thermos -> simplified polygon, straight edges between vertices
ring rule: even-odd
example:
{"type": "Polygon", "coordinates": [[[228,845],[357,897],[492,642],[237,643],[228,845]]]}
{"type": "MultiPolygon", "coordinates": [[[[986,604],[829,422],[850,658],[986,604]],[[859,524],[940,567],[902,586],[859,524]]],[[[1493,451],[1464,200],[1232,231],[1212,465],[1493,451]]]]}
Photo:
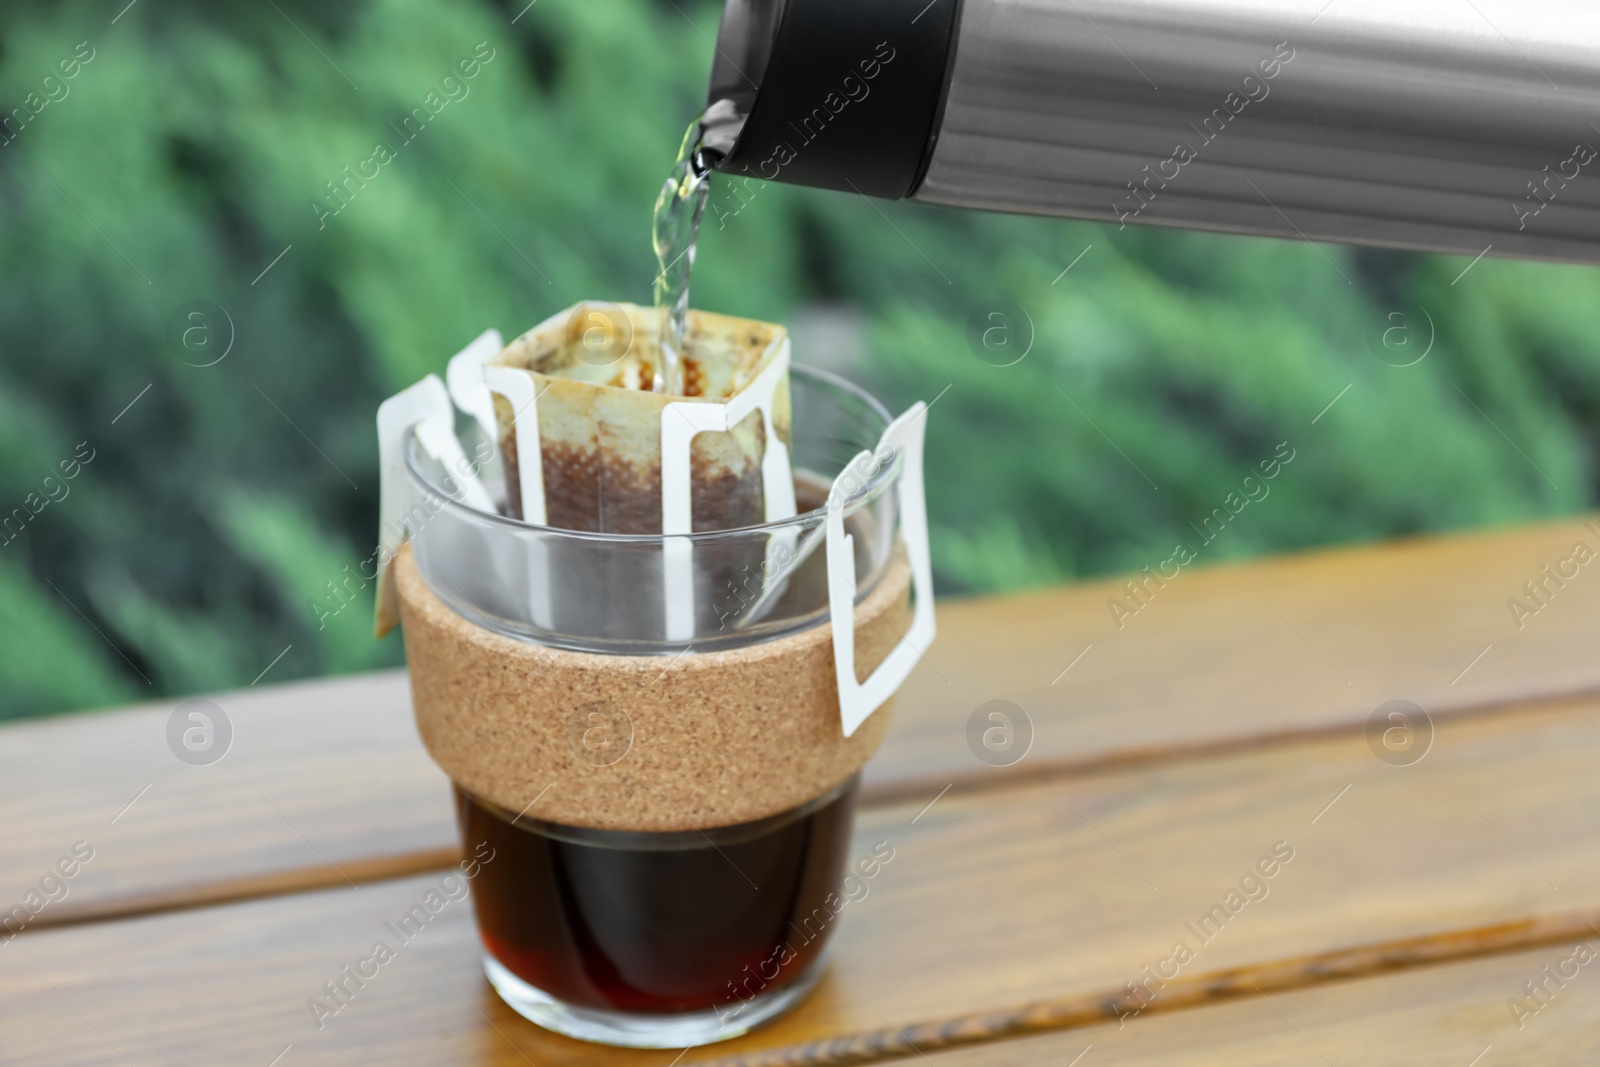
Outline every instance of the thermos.
{"type": "Polygon", "coordinates": [[[1600,263],[1600,7],[1584,0],[911,0],[728,0],[718,37],[704,126],[706,156],[726,174],[962,207],[1301,239],[1600,263]]]}

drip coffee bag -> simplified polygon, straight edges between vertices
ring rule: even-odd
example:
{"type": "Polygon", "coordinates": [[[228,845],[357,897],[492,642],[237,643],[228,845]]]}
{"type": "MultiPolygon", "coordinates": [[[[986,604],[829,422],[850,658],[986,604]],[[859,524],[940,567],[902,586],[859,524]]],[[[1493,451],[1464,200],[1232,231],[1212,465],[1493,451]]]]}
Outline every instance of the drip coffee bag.
{"type": "Polygon", "coordinates": [[[575,531],[654,535],[733,529],[789,517],[796,511],[787,455],[790,429],[787,334],[779,325],[690,310],[682,359],[684,394],[676,397],[651,391],[660,357],[661,315],[636,305],[584,302],[522,334],[484,364],[484,381],[494,401],[510,516],[575,531]],[[662,452],[684,443],[683,456],[662,452]],[[539,471],[528,469],[536,456],[539,471]]]}

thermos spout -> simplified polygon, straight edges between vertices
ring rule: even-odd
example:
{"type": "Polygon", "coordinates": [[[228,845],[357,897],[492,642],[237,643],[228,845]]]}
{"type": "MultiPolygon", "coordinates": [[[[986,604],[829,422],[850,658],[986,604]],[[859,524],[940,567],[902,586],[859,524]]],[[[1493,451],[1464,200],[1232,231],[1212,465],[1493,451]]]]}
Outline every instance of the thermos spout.
{"type": "Polygon", "coordinates": [[[1600,264],[1600,7],[1578,0],[962,0],[728,0],[717,45],[705,123],[707,148],[725,172],[877,196],[983,209],[1314,240],[1600,264]]]}

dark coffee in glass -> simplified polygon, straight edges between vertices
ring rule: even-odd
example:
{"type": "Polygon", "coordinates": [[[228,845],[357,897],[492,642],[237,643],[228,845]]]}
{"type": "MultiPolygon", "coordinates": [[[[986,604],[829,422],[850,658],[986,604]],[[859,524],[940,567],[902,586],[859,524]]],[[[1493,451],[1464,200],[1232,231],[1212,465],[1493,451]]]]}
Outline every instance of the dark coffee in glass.
{"type": "MultiPolygon", "coordinates": [[[[755,822],[705,830],[662,833],[609,831],[562,826],[508,813],[457,788],[456,797],[465,841],[485,841],[496,851],[473,883],[473,900],[493,982],[520,1001],[548,998],[562,1006],[570,1033],[572,1011],[594,1013],[595,1020],[615,1031],[618,1016],[696,1016],[702,1029],[711,1016],[730,1037],[785,1009],[806,992],[819,974],[822,953],[837,921],[826,900],[838,892],[845,870],[859,776],[853,778],[800,808],[755,822]]],[[[654,1027],[652,1044],[670,1048],[673,1036],[654,1027]]]]}

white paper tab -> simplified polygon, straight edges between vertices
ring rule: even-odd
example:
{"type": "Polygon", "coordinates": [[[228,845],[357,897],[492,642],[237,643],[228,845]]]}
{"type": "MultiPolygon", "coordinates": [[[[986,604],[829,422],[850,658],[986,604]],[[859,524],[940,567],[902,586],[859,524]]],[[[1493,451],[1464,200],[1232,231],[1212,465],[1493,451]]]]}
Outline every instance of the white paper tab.
{"type": "Polygon", "coordinates": [[[480,442],[487,442],[488,456],[481,468],[482,477],[498,504],[503,503],[504,478],[498,446],[498,427],[491,394],[485,380],[484,365],[505,347],[499,330],[491,328],[485,331],[448,361],[446,381],[451,399],[460,410],[474,420],[480,442]]]}
{"type": "Polygon", "coordinates": [[[523,369],[495,366],[483,368],[483,376],[487,391],[503,396],[512,407],[522,520],[529,523],[545,526],[547,513],[542,470],[542,441],[540,433],[535,380],[523,369]]]}
{"type": "MultiPolygon", "coordinates": [[[[662,534],[668,537],[663,549],[665,632],[669,641],[689,641],[694,634],[693,544],[684,535],[692,533],[692,505],[691,448],[694,437],[703,432],[728,432],[755,411],[762,412],[765,445],[762,465],[765,521],[770,523],[794,517],[798,513],[788,448],[775,431],[773,411],[777,387],[786,379],[790,358],[789,342],[786,335],[780,339],[767,367],[745,388],[727,402],[683,401],[666,404],[661,417],[662,534]]],[[[776,547],[776,540],[768,546],[769,560],[776,547]]]]}
{"type": "Polygon", "coordinates": [[[443,466],[455,488],[456,498],[468,506],[493,513],[494,504],[455,435],[454,412],[446,387],[437,375],[431,375],[384,401],[377,411],[377,425],[380,453],[379,559],[381,568],[377,597],[375,629],[379,637],[386,633],[399,621],[390,563],[407,536],[407,517],[410,512],[410,492],[405,463],[405,450],[414,433],[424,452],[443,466]]]}
{"type": "Polygon", "coordinates": [[[843,734],[848,737],[896,692],[935,638],[934,599],[923,474],[925,404],[919,402],[888,426],[875,453],[861,452],[835,480],[829,498],[826,517],[829,600],[836,673],[843,734]],[[895,485],[899,506],[901,534],[912,568],[914,606],[912,625],[898,645],[863,684],[856,681],[854,612],[857,587],[853,539],[844,529],[844,504],[896,450],[903,464],[895,485]]]}

